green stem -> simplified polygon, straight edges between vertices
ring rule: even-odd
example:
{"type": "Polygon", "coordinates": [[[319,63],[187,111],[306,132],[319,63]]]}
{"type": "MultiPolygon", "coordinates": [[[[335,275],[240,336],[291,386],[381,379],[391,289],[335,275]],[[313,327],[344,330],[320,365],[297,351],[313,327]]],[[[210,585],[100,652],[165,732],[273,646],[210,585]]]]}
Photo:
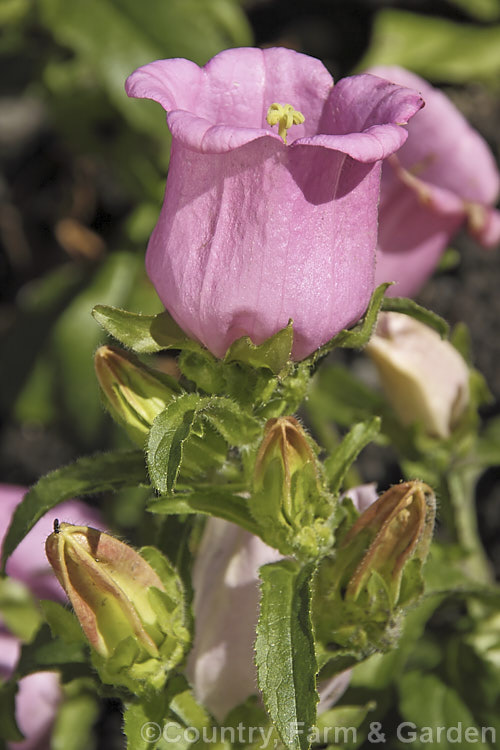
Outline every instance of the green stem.
{"type": "Polygon", "coordinates": [[[487,558],[479,535],[475,503],[475,488],[480,473],[475,467],[452,472],[447,476],[446,481],[451,508],[453,512],[455,529],[457,540],[466,552],[465,568],[472,579],[483,584],[491,584],[493,580],[490,564],[487,558]]]}

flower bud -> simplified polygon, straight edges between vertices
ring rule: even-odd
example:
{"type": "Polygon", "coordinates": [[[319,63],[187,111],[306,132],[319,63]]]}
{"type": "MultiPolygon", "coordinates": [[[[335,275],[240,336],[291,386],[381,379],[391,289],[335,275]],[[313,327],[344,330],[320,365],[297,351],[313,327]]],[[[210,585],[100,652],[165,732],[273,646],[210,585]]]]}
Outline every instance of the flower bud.
{"type": "Polygon", "coordinates": [[[409,316],[397,313],[382,313],[375,332],[365,350],[374,362],[387,397],[401,422],[406,425],[419,421],[429,434],[441,438],[448,438],[469,403],[469,372],[465,361],[449,342],[441,339],[435,331],[409,316]]]}
{"type": "Polygon", "coordinates": [[[187,632],[184,626],[183,597],[180,583],[167,561],[153,548],[145,548],[142,555],[110,535],[89,527],[57,522],[46,543],[47,557],[67,595],[87,639],[93,650],[93,660],[103,682],[126,685],[135,692],[140,691],[145,683],[154,689],[163,688],[167,670],[176,665],[182,658],[187,640],[187,632]]]}
{"type": "Polygon", "coordinates": [[[323,549],[327,549],[333,542],[332,532],[327,522],[333,511],[332,500],[324,487],[319,463],[312,443],[298,421],[292,417],[281,417],[268,420],[265,429],[265,435],[257,455],[254,476],[254,488],[251,504],[252,513],[262,529],[262,536],[267,543],[278,548],[284,554],[289,554],[293,551],[314,557],[323,549]]]}
{"type": "Polygon", "coordinates": [[[111,346],[102,346],[96,351],[94,363],[97,376],[106,407],[114,419],[123,426],[134,443],[142,447],[147,437],[150,428],[156,416],[163,410],[174,394],[180,392],[180,388],[174,378],[146,366],[134,355],[111,346]]]}
{"type": "Polygon", "coordinates": [[[421,569],[427,557],[434,525],[435,513],[435,498],[431,488],[419,481],[410,481],[393,486],[365,511],[346,532],[339,528],[340,541],[334,558],[326,558],[320,565],[317,578],[313,608],[316,631],[320,642],[333,660],[338,659],[339,668],[344,669],[377,650],[386,650],[394,639],[399,619],[404,609],[418,599],[423,589],[421,569]]]}

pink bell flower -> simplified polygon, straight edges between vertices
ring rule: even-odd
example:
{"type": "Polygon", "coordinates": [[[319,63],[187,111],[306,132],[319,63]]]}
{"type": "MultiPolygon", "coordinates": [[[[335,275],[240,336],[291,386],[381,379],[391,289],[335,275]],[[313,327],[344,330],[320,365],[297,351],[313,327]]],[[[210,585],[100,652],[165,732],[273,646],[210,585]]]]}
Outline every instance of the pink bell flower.
{"type": "MultiPolygon", "coordinates": [[[[24,583],[35,597],[66,601],[66,594],[57,580],[47,560],[45,553],[45,540],[52,530],[55,517],[77,524],[91,524],[103,529],[99,513],[81,502],[72,500],[61,504],[44,515],[20,543],[7,562],[6,571],[9,576],[24,583]]],[[[61,690],[57,672],[44,671],[30,674],[21,679],[16,697],[16,723],[26,738],[19,742],[7,743],[9,750],[46,750],[50,745],[50,737],[54,719],[63,696],[61,690]]],[[[13,673],[20,655],[21,642],[0,623],[0,679],[8,679],[13,673]]],[[[0,547],[6,534],[13,512],[26,493],[26,488],[13,485],[0,485],[0,547]]]]}
{"type": "MultiPolygon", "coordinates": [[[[216,518],[208,518],[193,569],[195,632],[194,644],[188,658],[187,674],[193,686],[196,698],[207,707],[217,720],[223,721],[228,712],[251,696],[258,694],[254,649],[259,601],[259,587],[258,570],[263,565],[280,560],[283,556],[276,550],[267,545],[258,537],[229,522],[216,518]]],[[[323,711],[331,707],[349,686],[350,669],[318,685],[320,700],[317,711],[323,711]]],[[[375,484],[354,488],[345,493],[361,512],[377,499],[375,484]]]]}
{"type": "Polygon", "coordinates": [[[402,126],[423,105],[419,94],[370,75],[353,76],[335,84],[321,61],[287,49],[240,48],[222,51],[202,68],[185,59],[160,60],[137,69],[125,83],[128,96],[156,100],[167,112],[167,122],[172,135],[171,159],[163,208],[147,249],[146,269],[164,305],[187,334],[199,341],[220,358],[235,339],[247,334],[256,345],[294,321],[293,359],[300,360],[363,316],[374,287],[374,265],[381,161],[400,148],[408,134],[402,126]]]}
{"type": "Polygon", "coordinates": [[[497,201],[500,185],[500,176],[492,154],[484,139],[474,130],[446,95],[415,74],[398,67],[373,67],[368,72],[404,86],[409,86],[419,91],[425,99],[425,106],[408,125],[409,136],[404,146],[383,164],[382,175],[376,278],[377,284],[387,281],[398,282],[386,292],[391,296],[415,296],[434,270],[444,250],[457,231],[465,225],[472,236],[484,247],[492,247],[500,243],[500,212],[492,208],[497,201]]]}

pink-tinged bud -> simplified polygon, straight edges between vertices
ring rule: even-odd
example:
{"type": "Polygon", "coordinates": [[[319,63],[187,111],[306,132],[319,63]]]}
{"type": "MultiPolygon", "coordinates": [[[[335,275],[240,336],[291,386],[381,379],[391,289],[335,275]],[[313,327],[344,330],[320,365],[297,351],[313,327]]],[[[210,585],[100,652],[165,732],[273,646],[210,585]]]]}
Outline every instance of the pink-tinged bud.
{"type": "Polygon", "coordinates": [[[344,531],[342,525],[338,531],[339,543],[334,556],[326,558],[320,563],[315,583],[312,612],[320,657],[330,674],[334,674],[378,651],[385,651],[397,642],[398,627],[405,610],[419,599],[423,590],[422,568],[427,558],[435,522],[435,498],[431,489],[420,481],[410,481],[394,486],[384,493],[344,531]]]}
{"type": "Polygon", "coordinates": [[[95,353],[94,363],[97,377],[105,405],[113,418],[124,427],[130,438],[139,446],[143,446],[155,417],[162,411],[175,394],[180,392],[180,388],[172,377],[148,367],[132,354],[111,346],[101,346],[95,353]]]}
{"type": "Polygon", "coordinates": [[[500,212],[492,208],[499,197],[500,177],[493,155],[483,138],[476,132],[446,95],[415,74],[400,67],[372,67],[368,72],[398,84],[416,89],[425,98],[425,106],[408,124],[408,140],[395,156],[391,156],[383,165],[377,255],[376,283],[395,281],[386,294],[390,296],[414,296],[436,268],[441,255],[457,231],[465,225],[472,236],[485,248],[500,244],[500,212]]]}
{"type": "Polygon", "coordinates": [[[147,589],[152,586],[164,591],[164,586],[156,573],[135,550],[111,536],[90,527],[79,527],[61,522],[47,539],[46,548],[47,557],[59,581],[65,590],[89,642],[96,651],[105,657],[110,656],[117,642],[132,633],[152,655],[157,655],[158,649],[152,637],[146,630],[146,625],[155,626],[155,614],[148,600],[147,589]]]}
{"type": "Polygon", "coordinates": [[[342,575],[342,582],[345,598],[356,600],[367,583],[374,570],[381,576],[388,586],[393,604],[397,603],[399,598],[402,573],[407,562],[415,557],[422,561],[426,559],[433,533],[435,517],[435,498],[431,488],[422,482],[411,481],[393,486],[388,490],[360,516],[342,540],[337,554],[337,563],[340,568],[345,560],[347,564],[342,575]]]}
{"type": "Polygon", "coordinates": [[[182,658],[188,637],[182,622],[182,591],[173,570],[162,556],[152,548],[145,548],[142,555],[116,538],[92,528],[62,523],[56,525],[46,544],[47,557],[68,597],[85,635],[97,657],[94,661],[103,681],[127,685],[137,693],[141,688],[141,683],[145,682],[155,689],[163,688],[167,671],[182,658]],[[154,560],[162,575],[147,562],[146,556],[154,560]]]}
{"type": "Polygon", "coordinates": [[[426,325],[406,315],[397,313],[384,313],[380,315],[376,331],[365,349],[375,364],[386,395],[402,423],[406,426],[418,421],[423,425],[428,434],[442,438],[448,438],[469,403],[469,370],[464,360],[454,347],[426,325]]]}
{"type": "Polygon", "coordinates": [[[295,417],[288,416],[270,419],[265,426],[265,435],[258,452],[255,464],[253,490],[250,505],[254,517],[261,526],[263,539],[276,546],[285,554],[292,552],[313,557],[317,556],[320,550],[329,548],[334,540],[328,520],[334,509],[333,502],[324,485],[320,464],[315,453],[314,444],[295,417]]]}
{"type": "Polygon", "coordinates": [[[205,345],[215,355],[222,358],[233,341],[246,334],[257,345],[286,326],[291,318],[294,323],[293,359],[304,358],[363,315],[374,288],[374,267],[381,160],[395,152],[408,137],[404,125],[423,104],[419,94],[369,75],[352,76],[335,84],[320,61],[291,50],[242,48],[224,50],[201,68],[185,59],[160,60],[141,67],[126,80],[128,96],[153,99],[164,107],[173,140],[165,199],[159,220],[150,240],[146,260],[148,273],[164,305],[185,332],[205,345]]]}

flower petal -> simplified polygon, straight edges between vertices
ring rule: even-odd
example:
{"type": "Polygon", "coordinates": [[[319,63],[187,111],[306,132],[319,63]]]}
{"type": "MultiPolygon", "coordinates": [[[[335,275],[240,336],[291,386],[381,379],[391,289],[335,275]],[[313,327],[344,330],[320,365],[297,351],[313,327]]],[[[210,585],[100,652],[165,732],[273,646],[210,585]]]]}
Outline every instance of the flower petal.
{"type": "Polygon", "coordinates": [[[333,84],[331,76],[320,61],[297,52],[282,48],[259,49],[255,48],[226,49],[211,59],[203,69],[188,61],[177,59],[157,61],[139,68],[127,79],[126,90],[129,96],[152,99],[159,102],[168,113],[167,120],[173,135],[189,148],[208,153],[222,153],[264,136],[282,141],[266,122],[267,111],[272,102],[289,103],[305,115],[305,124],[294,126],[290,140],[316,133],[324,103],[333,84]]]}
{"type": "Polygon", "coordinates": [[[361,162],[373,162],[388,157],[402,146],[407,137],[407,130],[401,127],[423,106],[423,99],[415,91],[392,84],[373,75],[364,74],[343,79],[337,83],[329,96],[319,127],[319,135],[298,140],[295,144],[319,145],[326,148],[338,150],[361,162]]]}
{"type": "Polygon", "coordinates": [[[398,158],[403,166],[425,182],[449,190],[467,201],[491,204],[496,202],[500,188],[500,178],[493,156],[484,139],[469,123],[446,95],[415,74],[395,66],[370,68],[370,72],[401,85],[411,87],[421,92],[427,105],[417,114],[408,127],[410,137],[405,145],[398,153],[398,158]]]}

